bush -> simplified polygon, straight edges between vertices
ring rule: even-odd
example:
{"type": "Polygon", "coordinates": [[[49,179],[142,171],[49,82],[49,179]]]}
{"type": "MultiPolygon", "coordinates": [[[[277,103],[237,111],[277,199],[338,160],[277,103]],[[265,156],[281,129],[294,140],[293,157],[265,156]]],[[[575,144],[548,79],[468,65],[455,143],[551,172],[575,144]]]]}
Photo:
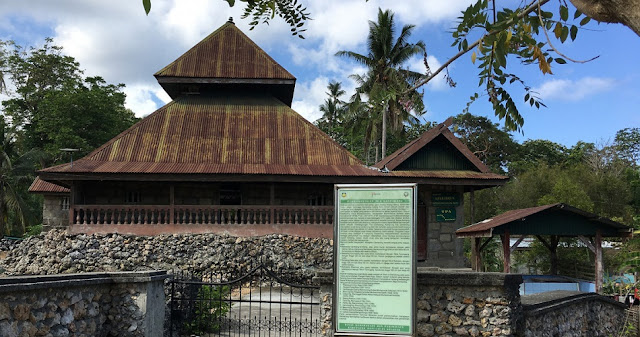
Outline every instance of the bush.
{"type": "Polygon", "coordinates": [[[227,286],[217,286],[203,285],[199,288],[196,301],[194,306],[193,319],[189,322],[185,324],[185,328],[189,334],[201,335],[205,333],[219,332],[221,325],[221,320],[229,310],[231,306],[230,303],[223,301],[230,295],[230,288],[227,286]]]}

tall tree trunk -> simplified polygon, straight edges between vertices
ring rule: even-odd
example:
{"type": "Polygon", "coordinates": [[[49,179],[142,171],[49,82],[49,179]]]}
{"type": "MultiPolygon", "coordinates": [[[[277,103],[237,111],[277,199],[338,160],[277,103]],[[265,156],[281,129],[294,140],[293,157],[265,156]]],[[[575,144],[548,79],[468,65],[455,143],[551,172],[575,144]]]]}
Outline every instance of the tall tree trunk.
{"type": "Polygon", "coordinates": [[[382,154],[382,158],[386,157],[387,127],[388,104],[388,103],[386,101],[383,112],[382,129],[382,138],[381,136],[382,142],[382,154]]]}

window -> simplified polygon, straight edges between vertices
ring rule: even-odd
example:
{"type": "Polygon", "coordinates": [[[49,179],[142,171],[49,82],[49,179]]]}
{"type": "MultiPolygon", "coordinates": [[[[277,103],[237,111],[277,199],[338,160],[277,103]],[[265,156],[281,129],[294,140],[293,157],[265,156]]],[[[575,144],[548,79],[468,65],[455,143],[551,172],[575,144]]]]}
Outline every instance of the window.
{"type": "Polygon", "coordinates": [[[222,185],[220,189],[220,205],[242,205],[242,198],[240,185],[230,184],[228,185],[222,185]]]}
{"type": "Polygon", "coordinates": [[[141,193],[138,191],[127,191],[125,195],[125,203],[128,204],[140,204],[141,202],[141,193]]]}
{"type": "Polygon", "coordinates": [[[327,199],[325,194],[321,194],[319,193],[317,194],[310,194],[308,197],[308,203],[306,203],[310,206],[323,206],[327,205],[327,199]]]}
{"type": "Polygon", "coordinates": [[[69,210],[69,197],[62,197],[60,201],[61,210],[69,210]]]}

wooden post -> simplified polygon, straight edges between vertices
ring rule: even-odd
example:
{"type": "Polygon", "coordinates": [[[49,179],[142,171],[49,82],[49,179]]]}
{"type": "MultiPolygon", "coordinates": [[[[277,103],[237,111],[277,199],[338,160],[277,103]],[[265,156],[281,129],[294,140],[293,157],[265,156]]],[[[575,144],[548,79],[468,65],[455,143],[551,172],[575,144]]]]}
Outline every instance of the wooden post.
{"type": "Polygon", "coordinates": [[[550,249],[551,275],[558,275],[558,262],[557,249],[559,241],[559,237],[552,234],[551,238],[550,249]]]}
{"type": "Polygon", "coordinates": [[[71,225],[75,222],[74,211],[75,202],[75,198],[74,194],[76,193],[76,186],[72,180],[69,190],[70,190],[69,197],[69,211],[68,209],[69,217],[68,221],[69,225],[71,225]]]}
{"type": "Polygon", "coordinates": [[[170,185],[170,209],[169,222],[172,226],[175,222],[174,215],[174,207],[175,203],[174,196],[174,184],[170,185]]]}
{"type": "Polygon", "coordinates": [[[275,205],[275,185],[272,181],[270,184],[270,200],[269,205],[271,206],[270,209],[270,223],[275,224],[275,211],[273,206],[275,205]]]}
{"type": "Polygon", "coordinates": [[[602,245],[602,239],[601,232],[598,228],[596,231],[594,246],[595,250],[595,281],[596,293],[602,294],[603,276],[603,268],[602,245]]]}
{"type": "Polygon", "coordinates": [[[472,238],[472,254],[473,259],[472,261],[473,267],[472,265],[473,270],[479,272],[481,268],[482,264],[481,257],[481,238],[479,237],[474,237],[476,238],[472,238]]]}
{"type": "Polygon", "coordinates": [[[507,229],[503,235],[501,235],[502,242],[503,248],[503,258],[504,256],[503,264],[504,268],[503,272],[506,273],[510,273],[510,252],[511,254],[510,235],[508,229],[507,229]]]}
{"type": "MultiPolygon", "coordinates": [[[[478,262],[478,249],[479,239],[471,239],[471,261],[472,269],[478,271],[479,268],[477,264],[478,262]]],[[[475,189],[471,188],[470,193],[470,223],[473,224],[475,223],[474,219],[475,211],[475,199],[474,190],[475,189]]]]}

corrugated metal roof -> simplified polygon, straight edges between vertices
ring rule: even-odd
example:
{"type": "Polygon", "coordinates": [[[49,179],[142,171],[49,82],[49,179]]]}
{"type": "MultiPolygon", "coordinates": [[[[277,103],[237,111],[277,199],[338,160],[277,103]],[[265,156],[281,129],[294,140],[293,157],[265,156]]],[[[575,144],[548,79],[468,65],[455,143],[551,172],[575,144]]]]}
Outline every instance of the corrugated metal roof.
{"type": "Polygon", "coordinates": [[[386,166],[390,170],[394,170],[402,163],[428,144],[440,135],[444,136],[471,164],[476,167],[479,172],[486,173],[490,173],[490,169],[469,150],[467,146],[462,143],[448,128],[452,123],[453,119],[449,118],[444,122],[429,130],[424,133],[418,138],[410,142],[390,155],[375,164],[375,167],[381,169],[386,166]]]}
{"type": "Polygon", "coordinates": [[[275,61],[232,23],[227,22],[177,59],[156,73],[155,77],[180,77],[203,78],[250,79],[282,79],[295,80],[295,77],[275,61]]]}
{"type": "Polygon", "coordinates": [[[29,188],[28,191],[32,193],[69,193],[70,191],[68,188],[39,179],[37,176],[29,188]]]}
{"type": "Polygon", "coordinates": [[[43,172],[70,172],[195,173],[289,174],[318,175],[369,175],[377,172],[364,167],[362,162],[320,130],[280,101],[269,96],[244,95],[206,96],[193,95],[181,97],[161,108],[80,160],[75,161],[73,167],[67,164],[44,169],[43,172]]]}
{"type": "MultiPolygon", "coordinates": [[[[589,212],[587,212],[563,203],[556,203],[547,205],[521,209],[511,210],[496,216],[457,230],[455,234],[459,237],[491,237],[493,234],[493,230],[502,226],[506,226],[516,222],[526,222],[528,217],[547,212],[551,210],[555,210],[567,213],[576,214],[584,218],[587,223],[596,222],[610,229],[612,228],[621,233],[619,236],[627,236],[630,232],[630,227],[589,212]]],[[[553,233],[545,233],[548,234],[555,234],[553,233]]]]}

